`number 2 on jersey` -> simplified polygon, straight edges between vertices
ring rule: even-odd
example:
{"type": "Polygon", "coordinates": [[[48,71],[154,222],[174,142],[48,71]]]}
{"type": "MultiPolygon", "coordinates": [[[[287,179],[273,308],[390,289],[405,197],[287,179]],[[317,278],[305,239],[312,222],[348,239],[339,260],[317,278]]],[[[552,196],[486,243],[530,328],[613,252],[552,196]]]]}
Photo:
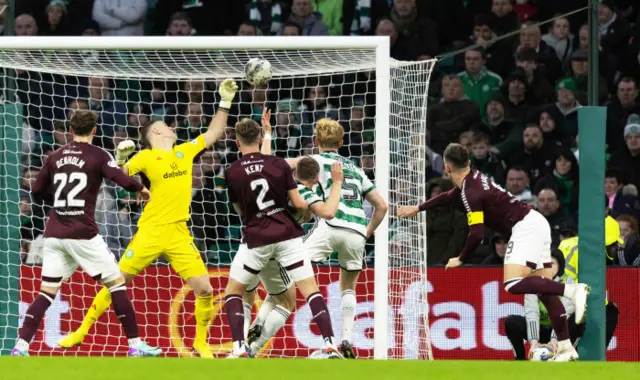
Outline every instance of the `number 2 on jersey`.
{"type": "Polygon", "coordinates": [[[250,185],[253,192],[259,189],[259,192],[256,199],[256,203],[258,207],[261,211],[276,204],[273,200],[269,200],[265,201],[265,197],[269,189],[269,184],[267,180],[263,178],[251,181],[250,185]]]}
{"type": "Polygon", "coordinates": [[[73,207],[84,207],[85,203],[85,200],[76,198],[79,193],[87,186],[87,174],[80,172],[73,172],[69,174],[65,173],[56,173],[54,176],[54,184],[56,185],[56,189],[54,199],[54,208],[73,207]],[[68,184],[76,182],[76,185],[67,192],[66,199],[59,199],[63,190],[68,184]]]}

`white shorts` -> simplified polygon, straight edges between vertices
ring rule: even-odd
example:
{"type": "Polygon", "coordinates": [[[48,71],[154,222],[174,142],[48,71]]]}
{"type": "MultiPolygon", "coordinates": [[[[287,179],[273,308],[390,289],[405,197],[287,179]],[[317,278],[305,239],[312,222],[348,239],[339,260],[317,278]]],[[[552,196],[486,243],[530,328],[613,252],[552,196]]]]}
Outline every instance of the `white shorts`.
{"type": "Polygon", "coordinates": [[[534,270],[551,267],[551,231],[549,223],[544,216],[535,210],[531,210],[525,217],[513,227],[511,237],[508,243],[504,264],[516,264],[529,267],[534,270]]]}
{"type": "Polygon", "coordinates": [[[287,271],[293,282],[297,282],[308,278],[313,277],[314,273],[308,255],[305,254],[302,238],[298,238],[251,249],[244,245],[240,245],[238,252],[234,258],[230,270],[229,277],[245,285],[253,285],[257,276],[267,265],[272,257],[278,263],[287,271]]]}
{"type": "Polygon", "coordinates": [[[268,262],[255,279],[247,287],[247,292],[253,292],[259,285],[261,281],[266,291],[271,295],[279,295],[285,293],[293,284],[287,272],[277,261],[272,259],[268,261],[268,262]]]}
{"type": "Polygon", "coordinates": [[[60,286],[61,282],[71,276],[79,266],[90,276],[98,281],[106,282],[113,281],[121,275],[116,258],[110,251],[101,236],[98,235],[91,239],[86,240],[46,238],[44,242],[43,255],[42,278],[42,284],[45,286],[60,286]]]}
{"type": "Polygon", "coordinates": [[[363,267],[363,262],[366,238],[354,231],[346,228],[331,227],[323,220],[321,219],[308,234],[305,238],[304,245],[312,262],[317,263],[325,261],[331,254],[335,250],[337,250],[339,264],[342,269],[349,271],[361,271],[363,267]]]}

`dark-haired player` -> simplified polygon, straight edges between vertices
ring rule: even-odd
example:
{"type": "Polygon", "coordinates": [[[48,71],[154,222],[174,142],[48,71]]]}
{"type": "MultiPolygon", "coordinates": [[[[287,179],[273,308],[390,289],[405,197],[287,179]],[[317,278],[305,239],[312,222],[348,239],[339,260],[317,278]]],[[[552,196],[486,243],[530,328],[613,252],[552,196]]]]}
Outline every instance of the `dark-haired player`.
{"type": "Polygon", "coordinates": [[[469,153],[466,148],[459,144],[449,144],[444,153],[445,169],[456,187],[417,206],[403,206],[398,211],[398,217],[414,217],[419,211],[456,201],[467,214],[469,231],[466,243],[459,257],[449,259],[446,269],[457,267],[468,261],[482,240],[484,233],[484,225],[493,230],[506,235],[511,235],[504,262],[504,288],[512,294],[538,294],[540,300],[548,310],[551,323],[558,337],[558,351],[554,361],[573,361],[578,359],[578,354],[570,342],[565,309],[558,296],[563,296],[574,300],[576,308],[575,317],[578,324],[583,322],[589,288],[586,284],[562,284],[552,280],[551,255],[551,234],[549,225],[544,217],[524,203],[517,200],[509,193],[478,171],[470,168],[469,153]]]}
{"type": "MultiPolygon", "coordinates": [[[[159,257],[164,256],[176,272],[189,286],[196,296],[194,313],[196,324],[196,335],[192,347],[201,358],[213,358],[208,342],[209,325],[214,311],[212,289],[206,267],[186,225],[190,217],[193,160],[199,153],[213,145],[222,135],[227,124],[228,113],[237,89],[236,83],[228,78],[219,85],[221,100],[215,116],[211,121],[207,131],[191,141],[175,146],[176,135],[173,129],[161,121],[152,121],[143,125],[140,131],[140,140],[146,148],[134,156],[125,164],[127,158],[133,151],[133,142],[128,140],[119,144],[116,154],[116,162],[129,177],[142,172],[148,179],[154,201],[146,205],[138,224],[138,231],[131,241],[119,263],[120,268],[127,283],[159,257]]],[[[64,348],[81,344],[90,328],[111,303],[111,299],[106,289],[102,289],[96,296],[80,327],[60,341],[59,345],[64,348]]]]}
{"type": "Polygon", "coordinates": [[[55,298],[63,280],[71,276],[79,266],[94,279],[103,283],[113,300],[114,310],[128,339],[130,356],[158,356],[162,349],[149,346],[139,338],[135,312],[126,291],[125,283],[114,257],[99,234],[95,219],[95,209],[97,197],[104,177],[111,180],[129,191],[135,191],[144,199],[150,199],[150,192],[136,181],[122,172],[112,157],[102,149],[92,145],[97,117],[95,112],[78,109],[71,118],[70,124],[73,135],[73,141],[50,154],[39,174],[32,190],[34,194],[46,199],[52,198],[53,207],[45,228],[41,291],[26,311],[24,322],[19,331],[19,338],[12,352],[12,356],[28,356],[29,346],[47,310],[55,298]]]}
{"type": "Polygon", "coordinates": [[[309,257],[305,253],[302,240],[303,230],[288,210],[290,200],[294,208],[305,210],[309,207],[300,195],[289,164],[281,158],[260,153],[260,145],[262,141],[260,126],[254,120],[244,119],[235,125],[238,146],[243,157],[228,167],[225,174],[229,198],[238,214],[243,217],[243,242],[231,266],[229,279],[225,292],[225,309],[233,340],[233,350],[230,357],[248,357],[254,355],[245,343],[244,328],[243,293],[273,257],[286,271],[307,301],[324,341],[327,352],[334,358],[341,357],[336,347],[330,315],[325,301],[319,291],[309,257]]]}

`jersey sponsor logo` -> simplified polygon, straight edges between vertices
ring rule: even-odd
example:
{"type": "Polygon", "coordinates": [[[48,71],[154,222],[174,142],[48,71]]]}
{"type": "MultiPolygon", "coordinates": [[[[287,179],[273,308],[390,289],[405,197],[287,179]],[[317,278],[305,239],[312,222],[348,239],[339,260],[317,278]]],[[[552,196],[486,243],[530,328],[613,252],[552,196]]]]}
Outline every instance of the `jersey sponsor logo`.
{"type": "Polygon", "coordinates": [[[77,151],[66,149],[61,153],[66,154],[82,154],[82,152],[81,151],[77,151]]]}
{"type": "Polygon", "coordinates": [[[184,154],[181,152],[176,152],[176,157],[180,159],[184,158],[184,154]]]}
{"type": "Polygon", "coordinates": [[[171,172],[166,172],[163,176],[164,179],[180,177],[187,174],[187,170],[186,169],[181,171],[179,170],[175,170],[171,172]]]}

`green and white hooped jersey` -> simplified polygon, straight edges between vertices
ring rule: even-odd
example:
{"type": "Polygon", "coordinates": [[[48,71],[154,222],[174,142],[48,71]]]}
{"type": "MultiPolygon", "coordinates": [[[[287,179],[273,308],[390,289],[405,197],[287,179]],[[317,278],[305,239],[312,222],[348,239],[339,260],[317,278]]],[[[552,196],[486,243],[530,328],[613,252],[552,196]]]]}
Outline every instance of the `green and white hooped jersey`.
{"type": "Polygon", "coordinates": [[[334,218],[326,221],[328,225],[333,227],[348,228],[366,237],[367,221],[363,207],[364,197],[371,191],[375,189],[374,185],[369,179],[362,169],[357,166],[350,160],[341,156],[335,152],[326,152],[315,155],[311,155],[318,163],[320,167],[319,182],[316,191],[323,201],[327,200],[330,194],[333,183],[331,176],[331,165],[337,161],[342,163],[344,179],[343,177],[342,194],[338,209],[334,218]]]}
{"type": "MultiPolygon", "coordinates": [[[[298,190],[300,194],[303,199],[307,204],[309,207],[313,204],[323,200],[317,193],[311,190],[305,186],[301,184],[298,184],[298,190]]],[[[313,187],[317,189],[317,186],[313,187]]]]}

